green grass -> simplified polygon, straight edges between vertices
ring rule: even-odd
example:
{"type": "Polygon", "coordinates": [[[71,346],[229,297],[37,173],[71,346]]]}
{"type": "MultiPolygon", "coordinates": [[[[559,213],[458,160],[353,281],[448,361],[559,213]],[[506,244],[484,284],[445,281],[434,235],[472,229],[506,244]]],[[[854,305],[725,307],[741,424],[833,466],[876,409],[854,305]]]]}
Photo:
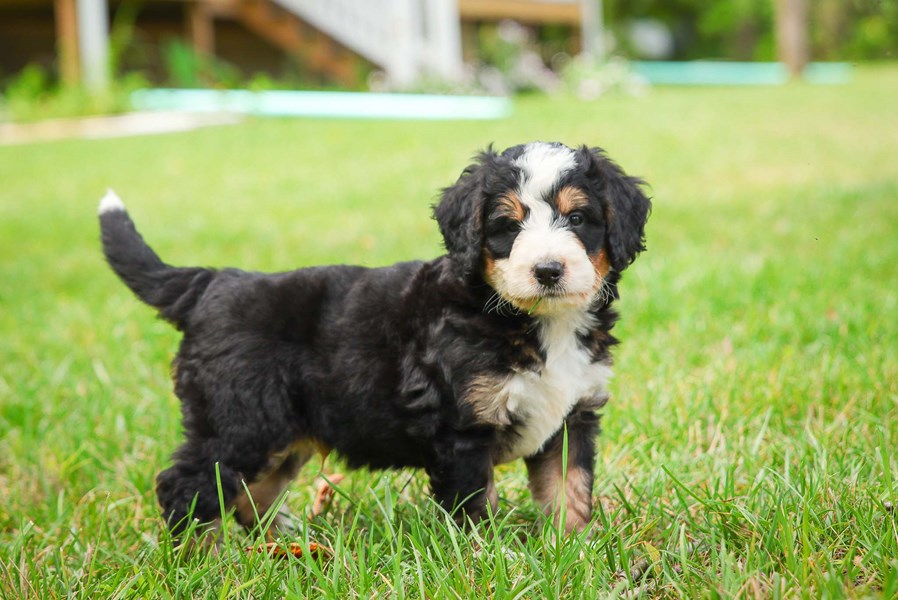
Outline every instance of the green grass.
{"type": "MultiPolygon", "coordinates": [[[[894,597],[898,591],[898,516],[886,507],[898,502],[898,107],[898,67],[864,68],[850,86],[729,89],[657,89],[644,98],[613,97],[590,103],[561,98],[521,98],[512,119],[487,123],[431,123],[253,120],[237,126],[155,137],[0,147],[0,597],[572,597],[616,595],[663,597],[894,597]],[[428,209],[438,189],[452,182],[474,151],[492,141],[501,147],[537,138],[604,146],[627,170],[651,181],[655,207],[648,229],[649,250],[627,272],[622,285],[620,346],[598,454],[596,532],[592,539],[556,540],[530,501],[522,464],[499,468],[500,511],[492,523],[472,535],[456,531],[427,497],[426,479],[413,471],[349,474],[334,508],[298,539],[318,541],[336,550],[332,561],[280,560],[241,551],[253,541],[233,527],[221,554],[180,555],[162,529],[152,483],[180,439],[179,410],[167,377],[178,336],[109,273],[100,256],[94,206],[109,185],[121,194],[146,238],[170,262],[280,271],[310,264],[345,262],[375,265],[439,254],[441,245],[428,209]]],[[[310,502],[319,465],[308,465],[285,501],[297,513],[310,502]]],[[[325,473],[346,471],[330,458],[325,473]]]]}

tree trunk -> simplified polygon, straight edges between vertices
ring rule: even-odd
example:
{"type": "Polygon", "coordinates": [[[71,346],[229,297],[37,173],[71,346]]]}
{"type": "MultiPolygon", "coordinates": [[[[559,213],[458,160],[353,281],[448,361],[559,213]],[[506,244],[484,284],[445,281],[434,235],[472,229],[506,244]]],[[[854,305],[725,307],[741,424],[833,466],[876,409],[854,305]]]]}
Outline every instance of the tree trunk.
{"type": "Polygon", "coordinates": [[[56,29],[57,49],[59,68],[61,80],[65,85],[74,86],[80,82],[79,48],[76,0],[55,0],[54,4],[56,29]]]}
{"type": "Polygon", "coordinates": [[[791,77],[795,79],[799,77],[809,59],[808,23],[809,19],[808,4],[807,0],[776,0],[776,37],[779,60],[787,66],[791,77]]]}

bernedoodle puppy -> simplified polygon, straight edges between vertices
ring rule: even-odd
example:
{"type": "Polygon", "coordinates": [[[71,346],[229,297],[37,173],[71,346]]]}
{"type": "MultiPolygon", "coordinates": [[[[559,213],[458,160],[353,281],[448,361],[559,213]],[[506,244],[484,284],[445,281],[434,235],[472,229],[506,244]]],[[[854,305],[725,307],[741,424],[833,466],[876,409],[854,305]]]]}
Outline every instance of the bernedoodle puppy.
{"type": "MultiPolygon", "coordinates": [[[[639,179],[628,176],[599,149],[538,142],[480,154],[433,207],[447,253],[430,261],[405,262],[385,267],[323,266],[270,275],[239,270],[168,266],[142,239],[118,197],[110,191],[99,204],[103,248],[110,266],[133,292],[184,333],[173,367],[175,391],[181,401],[186,440],[157,480],[158,499],[171,529],[180,534],[189,517],[204,523],[220,519],[218,480],[225,505],[245,527],[265,513],[304,463],[317,453],[334,451],[352,467],[425,469],[435,498],[461,521],[482,519],[498,502],[492,474],[496,465],[524,458],[534,499],[567,532],[583,530],[591,520],[595,440],[611,368],[612,329],[617,317],[612,307],[621,273],[644,248],[644,228],[651,206],[639,179]]],[[[273,517],[273,526],[286,525],[286,514],[273,517]]]]}

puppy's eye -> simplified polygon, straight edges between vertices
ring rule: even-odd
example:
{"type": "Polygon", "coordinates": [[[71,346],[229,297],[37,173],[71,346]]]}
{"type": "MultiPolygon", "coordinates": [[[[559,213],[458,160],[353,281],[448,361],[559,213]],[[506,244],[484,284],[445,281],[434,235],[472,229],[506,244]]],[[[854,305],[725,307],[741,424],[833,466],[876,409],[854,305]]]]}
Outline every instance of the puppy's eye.
{"type": "Polygon", "coordinates": [[[574,211],[568,216],[568,220],[571,225],[575,227],[582,225],[586,221],[582,213],[574,211]]]}
{"type": "Polygon", "coordinates": [[[520,223],[514,220],[510,220],[505,223],[504,228],[505,232],[510,233],[515,233],[519,231],[520,227],[520,223]]]}

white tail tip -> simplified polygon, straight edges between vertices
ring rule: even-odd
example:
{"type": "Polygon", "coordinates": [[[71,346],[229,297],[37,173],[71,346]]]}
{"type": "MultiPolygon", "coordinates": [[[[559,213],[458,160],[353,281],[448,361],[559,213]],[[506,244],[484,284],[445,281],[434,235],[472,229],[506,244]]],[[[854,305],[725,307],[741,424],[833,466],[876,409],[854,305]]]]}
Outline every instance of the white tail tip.
{"type": "Polygon", "coordinates": [[[108,189],[106,193],[101,200],[98,209],[98,214],[102,215],[102,214],[113,211],[125,211],[125,206],[119,197],[112,189],[108,189]]]}

